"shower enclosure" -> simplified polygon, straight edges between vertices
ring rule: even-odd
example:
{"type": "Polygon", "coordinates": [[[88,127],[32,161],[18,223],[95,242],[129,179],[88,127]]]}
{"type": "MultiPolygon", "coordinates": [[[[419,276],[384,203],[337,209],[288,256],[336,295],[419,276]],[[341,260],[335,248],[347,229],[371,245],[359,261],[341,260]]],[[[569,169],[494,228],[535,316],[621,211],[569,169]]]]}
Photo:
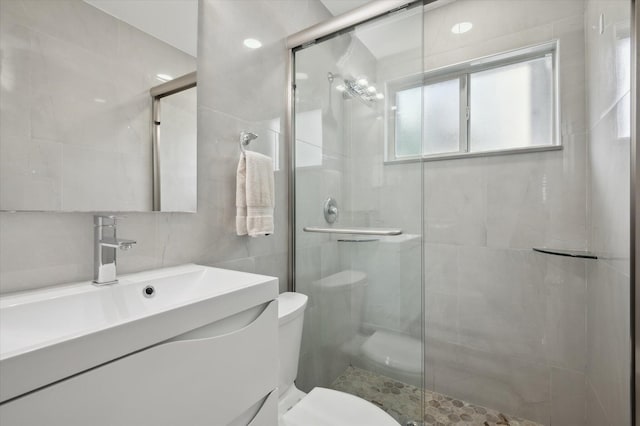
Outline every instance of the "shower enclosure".
{"type": "Polygon", "coordinates": [[[375,1],[290,37],[290,147],[292,155],[291,246],[291,289],[308,295],[297,385],[305,392],[320,385],[352,393],[380,406],[402,424],[575,425],[631,424],[631,263],[630,256],[631,38],[631,1],[545,0],[375,1]]]}

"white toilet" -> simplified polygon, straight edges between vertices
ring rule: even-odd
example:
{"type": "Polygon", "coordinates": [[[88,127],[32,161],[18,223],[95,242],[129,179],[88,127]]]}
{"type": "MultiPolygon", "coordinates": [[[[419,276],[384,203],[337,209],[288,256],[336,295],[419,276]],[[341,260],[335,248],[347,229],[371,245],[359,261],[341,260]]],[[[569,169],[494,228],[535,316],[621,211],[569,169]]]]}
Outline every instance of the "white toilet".
{"type": "Polygon", "coordinates": [[[283,293],[278,297],[279,335],[279,400],[278,404],[279,418],[279,426],[396,426],[400,425],[392,417],[376,406],[356,396],[341,392],[319,387],[313,389],[307,394],[297,389],[294,383],[297,373],[305,307],[307,303],[307,296],[299,293],[283,293]]]}

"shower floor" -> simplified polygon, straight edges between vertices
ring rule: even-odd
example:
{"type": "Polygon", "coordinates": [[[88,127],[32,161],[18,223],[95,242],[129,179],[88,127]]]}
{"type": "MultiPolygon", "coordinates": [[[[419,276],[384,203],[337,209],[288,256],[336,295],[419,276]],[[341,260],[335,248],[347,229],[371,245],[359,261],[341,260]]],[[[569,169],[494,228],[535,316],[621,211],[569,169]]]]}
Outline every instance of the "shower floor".
{"type": "MultiPolygon", "coordinates": [[[[349,366],[331,385],[333,389],[353,394],[369,401],[383,409],[403,425],[410,421],[419,421],[421,414],[421,389],[373,372],[349,366]]],[[[478,406],[434,392],[425,390],[424,424],[443,426],[453,425],[458,426],[541,426],[540,424],[505,414],[498,411],[478,406]]]]}

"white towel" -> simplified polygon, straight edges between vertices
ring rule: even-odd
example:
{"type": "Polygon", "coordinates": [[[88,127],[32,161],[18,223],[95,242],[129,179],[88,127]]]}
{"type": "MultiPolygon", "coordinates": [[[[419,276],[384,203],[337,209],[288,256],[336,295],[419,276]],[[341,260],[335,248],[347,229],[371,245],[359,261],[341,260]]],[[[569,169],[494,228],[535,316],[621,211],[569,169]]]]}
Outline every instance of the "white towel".
{"type": "Polygon", "coordinates": [[[274,230],[273,214],[274,210],[274,181],[273,162],[270,157],[251,151],[241,154],[237,169],[236,198],[237,215],[236,220],[236,227],[237,235],[248,235],[252,237],[272,234],[274,230]]]}

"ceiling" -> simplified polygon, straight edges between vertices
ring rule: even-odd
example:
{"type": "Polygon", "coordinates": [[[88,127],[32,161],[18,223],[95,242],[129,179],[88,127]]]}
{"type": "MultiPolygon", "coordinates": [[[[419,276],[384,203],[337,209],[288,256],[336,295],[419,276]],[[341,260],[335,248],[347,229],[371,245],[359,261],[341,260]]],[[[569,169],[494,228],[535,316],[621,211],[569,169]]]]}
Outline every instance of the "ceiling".
{"type": "Polygon", "coordinates": [[[358,7],[370,2],[372,0],[320,0],[327,9],[335,16],[339,15],[358,7]]]}
{"type": "MultiPolygon", "coordinates": [[[[410,50],[420,48],[422,40],[420,8],[417,8],[407,14],[401,14],[393,16],[358,27],[355,31],[355,35],[367,48],[377,60],[395,54],[410,50]]],[[[327,9],[335,16],[339,15],[371,2],[371,0],[320,0],[327,9]]]]}
{"type": "Polygon", "coordinates": [[[83,0],[101,10],[166,43],[195,57],[197,56],[197,33],[198,11],[198,0],[138,0],[134,1],[128,0],[83,0]]]}

